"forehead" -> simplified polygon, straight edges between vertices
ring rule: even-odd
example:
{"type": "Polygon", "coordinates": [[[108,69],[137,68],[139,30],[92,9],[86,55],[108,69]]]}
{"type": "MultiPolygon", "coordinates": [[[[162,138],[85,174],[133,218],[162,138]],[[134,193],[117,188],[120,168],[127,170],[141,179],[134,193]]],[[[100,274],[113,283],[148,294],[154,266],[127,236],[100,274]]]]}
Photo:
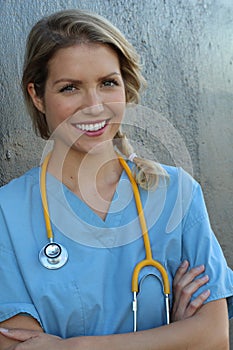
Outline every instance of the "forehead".
{"type": "Polygon", "coordinates": [[[79,44],[64,48],[59,49],[48,63],[48,70],[49,76],[56,74],[62,74],[66,72],[71,74],[80,73],[84,75],[89,73],[87,72],[93,72],[100,73],[116,68],[120,69],[120,64],[119,59],[117,53],[109,46],[104,44],[88,43],[83,44],[79,44]]]}

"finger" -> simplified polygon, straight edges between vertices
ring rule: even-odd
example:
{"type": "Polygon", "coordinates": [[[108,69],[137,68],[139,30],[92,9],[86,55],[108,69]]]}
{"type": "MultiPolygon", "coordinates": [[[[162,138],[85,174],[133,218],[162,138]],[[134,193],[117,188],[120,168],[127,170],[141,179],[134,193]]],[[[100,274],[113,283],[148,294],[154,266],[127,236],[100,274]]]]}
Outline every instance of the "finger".
{"type": "Polygon", "coordinates": [[[199,266],[195,267],[188,271],[189,272],[184,273],[182,277],[178,280],[174,282],[173,280],[173,290],[175,298],[175,300],[179,302],[180,297],[182,292],[186,286],[190,284],[197,276],[204,272],[205,268],[204,264],[199,266]]]}
{"type": "Polygon", "coordinates": [[[208,289],[202,293],[195,299],[191,301],[186,311],[186,317],[190,317],[194,315],[201,307],[208,298],[210,295],[210,290],[208,289]]]}
{"type": "Polygon", "coordinates": [[[173,301],[173,311],[176,306],[176,301],[178,301],[180,297],[180,294],[179,283],[187,272],[189,266],[189,262],[186,260],[184,260],[179,267],[176,272],[175,277],[174,277],[172,286],[174,294],[173,301]]]}
{"type": "Polygon", "coordinates": [[[183,320],[192,316],[199,310],[210,295],[210,290],[206,290],[198,296],[198,297],[191,301],[187,308],[183,311],[179,308],[176,313],[174,312],[172,312],[171,318],[173,322],[181,320],[183,320]]]}
{"type": "MultiPolygon", "coordinates": [[[[206,275],[201,278],[195,280],[182,289],[180,293],[180,297],[178,301],[177,299],[174,304],[174,313],[178,312],[180,316],[181,315],[186,315],[187,311],[188,313],[190,307],[190,313],[192,310],[192,306],[194,309],[194,313],[196,312],[195,305],[196,307],[195,301],[190,301],[194,293],[201,287],[206,284],[209,280],[209,277],[210,276],[206,275]]],[[[194,300],[201,301],[202,297],[194,299],[194,300]]]]}
{"type": "Polygon", "coordinates": [[[9,338],[20,341],[25,341],[31,338],[33,338],[37,336],[42,332],[38,331],[29,330],[17,329],[12,329],[0,328],[0,333],[8,338],[9,338]]]}
{"type": "Polygon", "coordinates": [[[189,262],[186,260],[184,260],[181,264],[177,270],[177,271],[173,280],[173,285],[177,283],[184,275],[186,273],[189,266],[189,262]]]}
{"type": "Polygon", "coordinates": [[[189,302],[193,294],[201,287],[206,284],[209,280],[209,276],[207,275],[204,276],[195,280],[186,286],[181,292],[181,297],[184,301],[186,299],[187,302],[189,302]]]}
{"type": "MultiPolygon", "coordinates": [[[[176,312],[178,306],[180,307],[179,303],[181,297],[181,293],[184,293],[184,288],[192,282],[198,275],[202,273],[205,269],[204,265],[201,265],[193,268],[187,272],[187,264],[189,267],[189,263],[186,259],[181,265],[181,266],[178,270],[172,284],[173,292],[174,296],[173,307],[174,312],[176,312]]],[[[186,298],[184,301],[186,304],[186,298]]],[[[184,297],[183,295],[182,298],[184,297]]]]}
{"type": "Polygon", "coordinates": [[[179,280],[178,278],[176,279],[174,278],[173,284],[176,288],[177,285],[182,288],[181,289],[191,282],[192,280],[205,271],[205,267],[204,265],[200,265],[200,266],[195,267],[191,269],[187,272],[183,273],[183,275],[182,276],[179,270],[178,275],[179,276],[181,276],[179,280]]]}

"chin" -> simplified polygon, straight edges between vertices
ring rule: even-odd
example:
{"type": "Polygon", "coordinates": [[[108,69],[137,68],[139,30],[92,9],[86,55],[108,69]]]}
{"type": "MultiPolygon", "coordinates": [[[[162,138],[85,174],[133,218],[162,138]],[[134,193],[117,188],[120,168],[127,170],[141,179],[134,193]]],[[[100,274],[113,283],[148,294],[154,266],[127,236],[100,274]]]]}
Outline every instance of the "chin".
{"type": "Polygon", "coordinates": [[[94,154],[98,155],[100,154],[104,154],[110,150],[113,149],[113,145],[112,140],[106,140],[108,141],[96,142],[92,142],[85,145],[85,144],[74,143],[71,148],[75,151],[79,153],[86,154],[94,155],[94,154]]]}

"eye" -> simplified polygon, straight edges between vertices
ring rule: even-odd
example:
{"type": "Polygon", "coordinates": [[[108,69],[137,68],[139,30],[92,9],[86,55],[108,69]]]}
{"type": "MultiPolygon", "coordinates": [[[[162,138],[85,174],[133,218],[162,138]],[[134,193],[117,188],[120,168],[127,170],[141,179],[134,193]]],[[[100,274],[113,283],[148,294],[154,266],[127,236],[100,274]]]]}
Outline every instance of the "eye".
{"type": "Polygon", "coordinates": [[[111,87],[118,86],[119,84],[117,80],[113,79],[107,79],[109,80],[104,80],[102,83],[103,86],[106,87],[111,87]]]}
{"type": "Polygon", "coordinates": [[[59,90],[62,94],[64,92],[69,93],[73,92],[77,89],[75,85],[73,84],[67,84],[67,85],[63,87],[59,90]]]}

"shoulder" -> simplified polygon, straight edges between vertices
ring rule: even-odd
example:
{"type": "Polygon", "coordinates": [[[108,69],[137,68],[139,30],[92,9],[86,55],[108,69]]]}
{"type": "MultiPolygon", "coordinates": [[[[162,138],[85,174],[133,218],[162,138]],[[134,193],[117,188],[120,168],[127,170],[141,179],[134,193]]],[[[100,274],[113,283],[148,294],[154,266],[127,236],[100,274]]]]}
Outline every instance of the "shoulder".
{"type": "Polygon", "coordinates": [[[169,223],[169,232],[171,231],[171,227],[173,227],[175,221],[175,227],[178,222],[185,224],[186,228],[194,223],[207,219],[208,215],[203,194],[202,189],[199,183],[188,173],[182,168],[169,166],[164,166],[164,169],[168,172],[169,178],[166,190],[166,203],[171,213],[169,223]]]}
{"type": "Polygon", "coordinates": [[[194,180],[194,178],[188,172],[183,169],[185,168],[173,166],[164,164],[160,164],[160,166],[164,169],[165,169],[169,176],[170,177],[173,179],[174,178],[176,178],[180,175],[185,175],[191,179],[189,180],[194,180]]]}
{"type": "Polygon", "coordinates": [[[161,164],[159,165],[167,172],[168,176],[168,180],[167,182],[168,188],[175,188],[180,191],[185,191],[189,190],[188,192],[189,194],[191,190],[192,195],[200,186],[199,183],[195,180],[193,176],[186,171],[181,167],[177,167],[161,164]]]}
{"type": "Polygon", "coordinates": [[[205,223],[209,226],[209,219],[208,212],[206,207],[205,200],[201,185],[189,174],[181,168],[169,167],[165,166],[168,173],[170,177],[170,181],[169,185],[170,189],[170,192],[174,192],[175,187],[176,194],[174,202],[176,207],[178,202],[182,208],[184,221],[183,222],[185,229],[188,229],[194,225],[200,223],[205,223]]]}
{"type": "Polygon", "coordinates": [[[14,201],[20,200],[26,197],[27,193],[33,189],[33,187],[38,186],[39,184],[39,167],[36,167],[31,169],[21,176],[12,180],[7,184],[1,187],[0,190],[0,204],[1,206],[6,203],[14,201]]]}

